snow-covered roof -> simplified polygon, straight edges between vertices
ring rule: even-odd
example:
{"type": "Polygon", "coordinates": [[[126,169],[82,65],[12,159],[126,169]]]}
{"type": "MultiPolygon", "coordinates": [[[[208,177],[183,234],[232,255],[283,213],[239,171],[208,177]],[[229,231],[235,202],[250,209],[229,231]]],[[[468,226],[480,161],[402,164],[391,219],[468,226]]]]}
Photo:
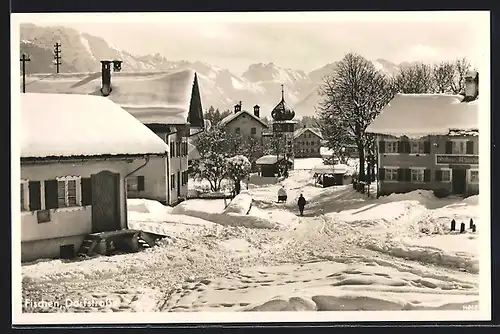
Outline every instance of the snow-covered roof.
{"type": "Polygon", "coordinates": [[[402,136],[415,137],[420,137],[430,135],[446,135],[452,130],[471,130],[478,131],[479,127],[478,112],[478,100],[470,102],[463,102],[463,96],[459,95],[433,94],[397,94],[368,127],[366,131],[370,133],[390,135],[398,137],[402,136]]]}
{"type": "Polygon", "coordinates": [[[162,139],[122,108],[107,98],[97,96],[70,94],[51,94],[23,93],[21,97],[21,158],[37,158],[83,156],[164,154],[168,151],[168,147],[162,139]]]}
{"type": "Polygon", "coordinates": [[[240,112],[234,113],[234,112],[222,119],[220,123],[219,122],[220,126],[225,126],[234,120],[243,115],[248,115],[260,123],[263,127],[268,128],[268,126],[263,120],[258,117],[257,117],[252,113],[245,110],[241,110],[240,112]]]}
{"type": "Polygon", "coordinates": [[[321,139],[323,139],[323,138],[319,129],[315,128],[301,128],[294,131],[294,139],[298,138],[300,136],[308,131],[315,135],[321,139]]]}
{"type": "MultiPolygon", "coordinates": [[[[277,160],[278,159],[276,155],[265,155],[256,160],[255,163],[257,165],[271,165],[276,164],[277,160]]],[[[280,161],[284,160],[284,157],[280,157],[280,161]]],[[[289,159],[288,160],[289,162],[293,162],[289,159]]]]}
{"type": "MultiPolygon", "coordinates": [[[[196,72],[188,69],[169,72],[114,72],[111,76],[112,93],[107,97],[119,105],[145,124],[185,124],[189,121],[194,125],[204,119],[196,72]],[[190,120],[190,110],[192,116],[197,119],[190,120]]],[[[27,77],[27,92],[42,93],[55,93],[101,95],[101,72],[94,73],[66,73],[50,75],[31,75],[27,77]]]]}
{"type": "Polygon", "coordinates": [[[346,174],[350,167],[344,164],[328,165],[320,164],[313,167],[313,171],[314,173],[323,174],[330,174],[328,173],[335,174],[346,174]]]}

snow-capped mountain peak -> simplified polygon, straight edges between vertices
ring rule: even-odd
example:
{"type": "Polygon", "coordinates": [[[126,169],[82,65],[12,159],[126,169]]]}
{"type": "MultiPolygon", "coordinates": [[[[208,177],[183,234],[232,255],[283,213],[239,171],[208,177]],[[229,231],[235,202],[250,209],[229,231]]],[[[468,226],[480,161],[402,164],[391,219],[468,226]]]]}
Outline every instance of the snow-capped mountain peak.
{"type": "MultiPolygon", "coordinates": [[[[269,116],[272,109],[281,99],[281,85],[285,86],[285,99],[295,110],[297,117],[314,115],[320,97],[317,93],[323,77],[332,73],[337,62],[332,62],[309,73],[299,70],[282,67],[272,62],[251,64],[243,74],[239,75],[227,69],[201,61],[192,62],[181,60],[173,61],[158,53],[154,54],[137,56],[115,46],[101,38],[66,27],[42,27],[31,24],[21,25],[21,52],[29,54],[32,61],[27,65],[27,73],[55,73],[53,57],[53,45],[57,42],[61,43],[62,56],[60,68],[61,72],[99,72],[101,67],[100,60],[122,60],[122,71],[162,71],[188,68],[197,71],[200,82],[200,92],[202,96],[203,106],[206,110],[211,106],[223,110],[232,109],[235,103],[242,101],[244,106],[261,105],[261,116],[269,116]]],[[[378,59],[372,62],[376,68],[387,74],[394,73],[401,67],[383,59],[378,59]]]]}

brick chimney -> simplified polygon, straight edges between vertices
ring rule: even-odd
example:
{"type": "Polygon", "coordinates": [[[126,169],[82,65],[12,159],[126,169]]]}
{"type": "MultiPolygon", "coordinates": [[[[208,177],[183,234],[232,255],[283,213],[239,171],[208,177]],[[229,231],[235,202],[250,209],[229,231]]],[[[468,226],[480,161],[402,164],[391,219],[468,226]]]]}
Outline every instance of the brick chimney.
{"type": "Polygon", "coordinates": [[[254,115],[258,118],[260,118],[260,106],[258,105],[256,105],[253,107],[254,111],[254,115]]]}
{"type": "Polygon", "coordinates": [[[477,99],[479,93],[478,89],[479,87],[478,83],[479,79],[479,76],[477,71],[471,71],[466,74],[465,79],[465,96],[464,101],[468,102],[477,99]]]}
{"type": "Polygon", "coordinates": [[[239,103],[234,106],[234,112],[237,113],[241,111],[242,106],[242,102],[240,101],[239,103]]]}

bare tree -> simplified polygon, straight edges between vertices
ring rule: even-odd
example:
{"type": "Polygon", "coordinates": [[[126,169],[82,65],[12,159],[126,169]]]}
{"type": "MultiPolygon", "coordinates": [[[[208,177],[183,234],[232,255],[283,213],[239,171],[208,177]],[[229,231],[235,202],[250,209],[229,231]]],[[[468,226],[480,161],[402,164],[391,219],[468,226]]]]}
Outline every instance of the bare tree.
{"type": "Polygon", "coordinates": [[[412,65],[408,67],[402,68],[395,78],[394,82],[399,93],[412,94],[416,94],[431,93],[433,90],[433,73],[430,64],[418,63],[412,65]]]}
{"type": "Polygon", "coordinates": [[[383,108],[394,96],[390,80],[374,68],[374,64],[357,54],[349,53],[339,62],[331,76],[326,77],[320,89],[320,95],[323,99],[320,106],[320,114],[323,130],[328,128],[326,122],[337,130],[323,134],[326,140],[332,146],[335,141],[346,141],[350,139],[356,144],[359,156],[359,179],[365,179],[365,155],[369,139],[365,131],[368,126],[383,108]]]}
{"type": "Polygon", "coordinates": [[[453,80],[451,84],[451,91],[455,94],[460,94],[465,92],[465,76],[472,68],[470,61],[466,58],[459,58],[454,63],[454,75],[453,80]]]}
{"type": "Polygon", "coordinates": [[[455,75],[455,67],[453,63],[447,62],[440,62],[442,63],[435,64],[432,69],[432,74],[434,86],[435,93],[451,93],[455,75]]]}

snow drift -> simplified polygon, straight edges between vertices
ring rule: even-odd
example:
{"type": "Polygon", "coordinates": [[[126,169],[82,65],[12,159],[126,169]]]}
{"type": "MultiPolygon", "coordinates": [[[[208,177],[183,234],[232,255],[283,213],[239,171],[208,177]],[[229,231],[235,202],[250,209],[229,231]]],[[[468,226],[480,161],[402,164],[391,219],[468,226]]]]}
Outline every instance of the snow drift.
{"type": "Polygon", "coordinates": [[[255,207],[250,208],[251,198],[248,194],[244,193],[234,198],[232,203],[225,209],[224,200],[189,200],[179,204],[172,211],[172,213],[196,217],[227,226],[239,226],[251,228],[274,229],[285,230],[293,228],[298,222],[297,216],[287,211],[281,210],[265,211],[255,207]]]}

